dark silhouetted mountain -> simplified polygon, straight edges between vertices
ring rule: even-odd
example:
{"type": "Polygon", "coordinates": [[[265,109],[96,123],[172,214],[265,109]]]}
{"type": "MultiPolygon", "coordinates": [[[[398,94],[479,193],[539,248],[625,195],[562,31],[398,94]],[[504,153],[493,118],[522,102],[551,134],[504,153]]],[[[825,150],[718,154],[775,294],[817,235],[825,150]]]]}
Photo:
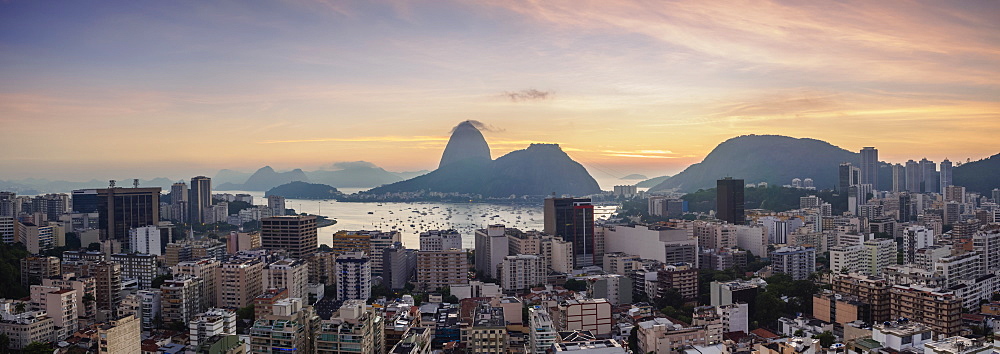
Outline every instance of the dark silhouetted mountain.
{"type": "Polygon", "coordinates": [[[456,162],[468,160],[479,160],[488,161],[492,159],[489,147],[484,137],[474,124],[474,122],[466,120],[460,123],[453,129],[452,134],[442,156],[439,165],[439,169],[445,166],[456,162]]]}
{"type": "Polygon", "coordinates": [[[553,193],[579,196],[588,195],[601,192],[599,186],[582,165],[574,161],[556,144],[531,144],[527,149],[513,151],[493,161],[485,159],[473,158],[453,162],[425,175],[408,180],[372,189],[366,193],[378,194],[387,193],[425,191],[479,194],[485,197],[508,197],[512,195],[547,195],[553,193]]]}
{"type": "Polygon", "coordinates": [[[278,173],[268,165],[256,171],[252,176],[250,176],[241,188],[248,191],[265,191],[277,186],[297,181],[309,182],[309,179],[301,169],[295,169],[291,171],[278,173]]]}
{"type": "Polygon", "coordinates": [[[966,187],[968,191],[977,192],[983,195],[989,196],[994,188],[1000,188],[1000,154],[997,154],[981,160],[965,163],[953,168],[953,184],[957,186],[962,186],[966,187]]]}
{"type": "Polygon", "coordinates": [[[335,199],[343,195],[335,188],[328,185],[303,182],[299,181],[295,181],[272,188],[265,192],[265,196],[275,195],[293,199],[335,199]]]}
{"type": "Polygon", "coordinates": [[[659,176],[636,183],[636,187],[641,188],[650,188],[656,185],[661,183],[671,177],[669,176],[659,176]]]}
{"type": "Polygon", "coordinates": [[[623,180],[644,180],[648,179],[648,177],[644,175],[640,174],[631,174],[621,178],[623,180]]]}
{"type": "Polygon", "coordinates": [[[732,138],[718,145],[702,162],[691,165],[682,172],[651,188],[651,191],[673,189],[688,192],[715,187],[717,179],[730,176],[744,180],[748,183],[766,182],[772,185],[790,184],[792,178],[812,178],[817,189],[830,189],[836,185],[838,177],[838,168],[840,163],[847,162],[857,165],[860,159],[860,155],[819,140],[772,135],[748,135],[732,138]]]}
{"type": "Polygon", "coordinates": [[[251,173],[244,172],[227,169],[219,170],[213,178],[212,176],[212,181],[213,185],[220,186],[227,183],[237,185],[242,185],[251,175],[251,173]]]}

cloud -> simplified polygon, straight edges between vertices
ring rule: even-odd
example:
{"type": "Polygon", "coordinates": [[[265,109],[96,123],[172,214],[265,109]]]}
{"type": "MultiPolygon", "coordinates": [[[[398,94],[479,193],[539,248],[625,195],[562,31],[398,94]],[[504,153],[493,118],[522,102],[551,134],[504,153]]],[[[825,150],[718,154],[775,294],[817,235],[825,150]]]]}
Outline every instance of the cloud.
{"type": "Polygon", "coordinates": [[[481,131],[494,132],[501,132],[505,131],[504,129],[491,125],[482,122],[477,120],[466,120],[452,128],[449,134],[454,133],[457,128],[463,124],[467,124],[471,125],[477,129],[481,131]]]}
{"type": "Polygon", "coordinates": [[[506,91],[498,96],[508,99],[512,102],[539,101],[551,99],[554,95],[554,92],[548,91],[542,91],[534,89],[527,89],[519,91],[506,91]]]}
{"type": "Polygon", "coordinates": [[[447,141],[448,137],[420,136],[407,137],[403,136],[377,136],[375,137],[336,138],[299,139],[295,140],[270,140],[258,142],[258,143],[263,144],[292,143],[327,142],[413,142],[436,141],[447,141]]]}

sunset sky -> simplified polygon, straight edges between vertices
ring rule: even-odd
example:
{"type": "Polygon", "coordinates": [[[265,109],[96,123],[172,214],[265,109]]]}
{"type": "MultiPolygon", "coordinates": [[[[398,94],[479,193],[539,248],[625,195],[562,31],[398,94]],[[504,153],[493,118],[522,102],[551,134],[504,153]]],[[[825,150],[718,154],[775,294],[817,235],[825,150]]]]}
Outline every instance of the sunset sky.
{"type": "Polygon", "coordinates": [[[198,174],[213,175],[221,168],[252,171],[260,167],[316,169],[340,161],[367,160],[394,172],[436,168],[451,128],[462,120],[477,119],[492,127],[484,133],[496,157],[534,142],[558,143],[597,178],[673,174],[702,159],[719,142],[743,134],[776,134],[820,139],[853,151],[876,145],[883,160],[897,162],[925,157],[936,161],[978,159],[1000,151],[1000,1],[797,1],[493,1],[11,1],[0,5],[0,179],[35,177],[72,180],[129,176],[183,178],[198,174]]]}

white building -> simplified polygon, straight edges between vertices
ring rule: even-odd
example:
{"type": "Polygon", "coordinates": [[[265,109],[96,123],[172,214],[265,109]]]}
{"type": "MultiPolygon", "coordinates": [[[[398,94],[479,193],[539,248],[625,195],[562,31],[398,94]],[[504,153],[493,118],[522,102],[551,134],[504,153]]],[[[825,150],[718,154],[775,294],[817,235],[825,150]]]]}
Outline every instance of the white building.
{"type": "Polygon", "coordinates": [[[481,229],[476,231],[475,236],[475,261],[476,271],[495,279],[499,279],[499,266],[503,260],[509,253],[509,241],[506,235],[506,229],[504,225],[489,225],[487,229],[481,229]]]}
{"type": "Polygon", "coordinates": [[[157,256],[163,256],[166,242],[163,242],[160,228],[151,225],[147,226],[129,229],[129,234],[132,250],[134,252],[146,254],[151,254],[157,256]]]}
{"type": "Polygon", "coordinates": [[[30,287],[31,309],[45,311],[53,320],[55,335],[58,340],[64,339],[72,335],[78,328],[78,318],[77,297],[80,296],[76,290],[70,289],[63,289],[54,286],[32,285],[30,287]]]}
{"type": "Polygon", "coordinates": [[[293,298],[307,298],[307,294],[306,290],[308,283],[308,264],[305,260],[299,259],[283,259],[264,266],[262,278],[264,289],[275,288],[284,288],[288,289],[288,297],[293,298]]]}
{"type": "Polygon", "coordinates": [[[920,225],[912,225],[904,228],[903,233],[902,248],[904,252],[904,263],[913,263],[915,260],[916,251],[936,244],[933,230],[920,225]]]}
{"type": "Polygon", "coordinates": [[[364,252],[348,252],[337,257],[335,262],[337,299],[342,301],[347,300],[367,300],[371,295],[371,272],[370,261],[364,252]]]}
{"type": "Polygon", "coordinates": [[[136,292],[139,302],[139,312],[138,316],[141,320],[141,325],[143,329],[151,329],[155,327],[154,319],[160,316],[161,308],[161,294],[160,289],[152,289],[148,290],[140,290],[136,292]]]}
{"type": "Polygon", "coordinates": [[[757,257],[768,258],[767,248],[768,250],[768,235],[762,227],[756,226],[750,226],[738,225],[736,228],[736,239],[737,247],[750,252],[757,257]]]}
{"type": "Polygon", "coordinates": [[[485,297],[492,298],[502,295],[502,288],[497,284],[489,283],[485,283],[478,281],[471,281],[467,284],[456,284],[450,286],[450,292],[460,300],[475,297],[485,297]]]}
{"type": "Polygon", "coordinates": [[[224,309],[212,308],[205,312],[197,314],[188,324],[190,339],[190,347],[197,348],[200,342],[215,335],[236,335],[236,323],[237,317],[236,312],[224,309]]]}
{"type": "Polygon", "coordinates": [[[684,262],[697,266],[699,242],[697,238],[692,237],[689,230],[664,227],[653,227],[641,226],[615,225],[601,227],[605,236],[605,253],[620,252],[638,256],[643,259],[650,259],[669,264],[684,262]]]}
{"type": "Polygon", "coordinates": [[[506,256],[502,261],[500,279],[502,288],[507,291],[521,291],[529,289],[533,286],[545,284],[547,274],[544,259],[536,255],[516,255],[514,256],[506,256]]]}
{"type": "Polygon", "coordinates": [[[785,247],[775,250],[771,255],[773,268],[776,273],[783,273],[788,274],[795,280],[803,280],[808,278],[811,273],[815,272],[815,261],[816,259],[815,248],[797,247],[785,247]]]}
{"type": "Polygon", "coordinates": [[[892,322],[876,324],[872,326],[872,339],[880,343],[883,347],[890,348],[897,352],[902,352],[905,350],[910,350],[921,351],[924,343],[932,341],[932,333],[931,328],[916,322],[904,321],[906,322],[892,322]]]}
{"type": "Polygon", "coordinates": [[[453,249],[462,249],[462,235],[455,230],[431,230],[420,233],[419,246],[421,251],[439,251],[453,249]]]}
{"type": "Polygon", "coordinates": [[[285,198],[281,196],[272,195],[267,197],[268,207],[271,211],[271,216],[284,216],[286,208],[285,205],[285,198]]]}
{"type": "Polygon", "coordinates": [[[541,306],[533,306],[528,308],[529,325],[530,327],[528,342],[529,347],[527,352],[538,354],[545,354],[550,347],[559,341],[559,335],[548,312],[541,306]]]}

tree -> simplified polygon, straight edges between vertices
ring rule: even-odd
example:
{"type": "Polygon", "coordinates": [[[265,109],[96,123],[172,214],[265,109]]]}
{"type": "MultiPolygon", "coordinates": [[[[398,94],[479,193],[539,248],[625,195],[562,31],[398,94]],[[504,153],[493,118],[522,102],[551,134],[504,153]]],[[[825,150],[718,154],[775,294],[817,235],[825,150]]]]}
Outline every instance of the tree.
{"type": "Polygon", "coordinates": [[[174,331],[181,332],[187,332],[188,330],[188,326],[186,323],[179,321],[175,321],[170,323],[167,327],[167,329],[174,331]]]}
{"type": "Polygon", "coordinates": [[[152,288],[159,288],[166,280],[170,280],[174,278],[172,274],[165,274],[156,277],[152,280],[151,285],[152,288]]]}
{"type": "Polygon", "coordinates": [[[757,296],[756,301],[756,313],[752,316],[759,326],[766,327],[773,327],[780,315],[785,303],[783,302],[769,290],[757,296]]]}
{"type": "Polygon", "coordinates": [[[25,312],[26,310],[26,303],[22,302],[19,302],[14,306],[15,314],[20,314],[25,312]]]}
{"type": "Polygon", "coordinates": [[[563,286],[565,289],[575,291],[583,291],[587,290],[587,282],[575,279],[568,279],[563,286]]]}
{"type": "Polygon", "coordinates": [[[250,305],[242,308],[237,309],[237,316],[239,320],[247,319],[252,321],[256,320],[255,319],[254,305],[250,305]]]}
{"type": "Polygon", "coordinates": [[[460,301],[457,296],[453,295],[448,295],[444,297],[443,300],[445,303],[456,304],[460,302],[460,301]]]}
{"type": "Polygon", "coordinates": [[[633,353],[638,351],[638,336],[637,332],[638,330],[638,326],[633,326],[633,327],[630,332],[630,334],[628,338],[628,344],[629,348],[633,353]]]}
{"type": "Polygon", "coordinates": [[[49,344],[38,342],[32,342],[22,350],[22,353],[27,354],[50,354],[53,352],[53,348],[49,344]]]}
{"type": "Polygon", "coordinates": [[[94,242],[92,243],[90,243],[87,248],[88,251],[100,251],[101,247],[100,243],[94,242]]]}
{"type": "Polygon", "coordinates": [[[829,348],[835,341],[836,337],[829,331],[826,331],[822,333],[812,337],[820,340],[820,346],[823,348],[829,348]]]}
{"type": "Polygon", "coordinates": [[[10,353],[10,348],[9,350],[11,340],[10,340],[9,336],[3,333],[0,333],[0,353],[5,354],[10,353]]]}

